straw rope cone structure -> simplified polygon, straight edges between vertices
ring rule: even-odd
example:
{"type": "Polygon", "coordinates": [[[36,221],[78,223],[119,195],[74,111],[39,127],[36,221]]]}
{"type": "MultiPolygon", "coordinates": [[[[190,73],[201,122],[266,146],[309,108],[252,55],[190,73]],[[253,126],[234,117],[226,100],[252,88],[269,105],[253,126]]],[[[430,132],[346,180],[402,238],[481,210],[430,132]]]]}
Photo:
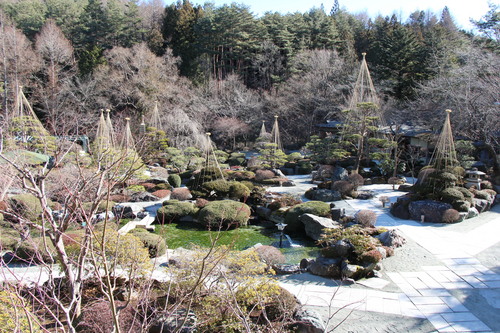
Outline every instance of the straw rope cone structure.
{"type": "Polygon", "coordinates": [[[446,117],[444,122],[443,127],[437,142],[436,147],[430,161],[429,165],[433,166],[436,170],[444,170],[455,167],[459,165],[455,147],[454,143],[453,136],[450,119],[451,110],[447,108],[446,113],[446,117]]]}

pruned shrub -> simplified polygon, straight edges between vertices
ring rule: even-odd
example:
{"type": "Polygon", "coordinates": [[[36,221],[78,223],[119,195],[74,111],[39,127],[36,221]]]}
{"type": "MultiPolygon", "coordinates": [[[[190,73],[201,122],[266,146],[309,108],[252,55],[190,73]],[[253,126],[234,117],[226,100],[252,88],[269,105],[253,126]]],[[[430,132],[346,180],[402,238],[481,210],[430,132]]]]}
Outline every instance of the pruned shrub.
{"type": "Polygon", "coordinates": [[[485,200],[490,200],[491,198],[489,193],[485,190],[480,190],[482,191],[477,191],[474,195],[475,198],[485,200]]]}
{"type": "Polygon", "coordinates": [[[174,188],[171,194],[171,198],[172,200],[176,200],[183,201],[192,199],[193,196],[188,188],[174,188]]]}
{"type": "Polygon", "coordinates": [[[348,181],[340,180],[334,182],[332,186],[332,190],[337,191],[342,195],[342,197],[352,196],[352,192],[354,191],[354,185],[348,181]]]}
{"type": "Polygon", "coordinates": [[[222,201],[217,201],[211,202],[201,209],[198,215],[198,221],[208,227],[223,227],[242,226],[247,225],[247,223],[251,213],[250,207],[243,203],[230,200],[224,200],[222,201]]]}
{"type": "Polygon", "coordinates": [[[271,266],[285,263],[286,260],[284,254],[277,248],[273,246],[261,245],[263,246],[256,247],[255,249],[259,256],[261,260],[265,262],[268,266],[271,266]]]}
{"type": "Polygon", "coordinates": [[[383,259],[382,255],[379,251],[375,249],[376,250],[371,250],[363,253],[359,256],[358,260],[363,263],[372,263],[374,264],[379,262],[383,259]]]}
{"type": "Polygon", "coordinates": [[[494,198],[497,194],[497,192],[493,190],[489,189],[484,189],[486,190],[482,190],[487,193],[492,197],[494,198]]]}
{"type": "Polygon", "coordinates": [[[366,228],[369,227],[374,227],[376,223],[377,219],[377,215],[374,211],[368,210],[360,210],[360,211],[356,213],[355,217],[357,222],[361,225],[366,228]]]}
{"type": "Polygon", "coordinates": [[[232,182],[229,188],[229,192],[228,194],[229,198],[238,200],[239,199],[245,198],[249,196],[250,194],[250,189],[246,186],[245,185],[238,182],[232,182]]]}
{"type": "Polygon", "coordinates": [[[214,193],[217,197],[222,198],[240,199],[246,197],[250,196],[250,190],[244,185],[238,182],[234,181],[218,180],[207,182],[203,184],[203,189],[209,194],[214,193]]]}
{"type": "Polygon", "coordinates": [[[299,197],[289,194],[284,194],[279,197],[275,198],[267,207],[274,211],[284,207],[290,207],[295,206],[302,203],[302,201],[299,197]]]}
{"type": "Polygon", "coordinates": [[[465,200],[465,197],[463,193],[455,187],[451,188],[447,188],[442,191],[440,193],[442,201],[450,203],[452,203],[459,200],[461,201],[465,200]]]}
{"type": "Polygon", "coordinates": [[[133,194],[134,193],[142,192],[146,191],[146,190],[145,186],[139,185],[131,185],[126,188],[126,189],[129,193],[133,194]]]}
{"type": "Polygon", "coordinates": [[[284,318],[290,318],[296,310],[299,304],[297,300],[294,295],[284,288],[280,287],[279,293],[271,297],[271,299],[267,302],[265,306],[266,316],[271,320],[280,320],[284,318]]]}
{"type": "Polygon", "coordinates": [[[161,236],[156,234],[151,233],[144,229],[140,229],[136,228],[131,231],[131,234],[140,239],[144,245],[148,249],[149,257],[154,258],[164,255],[166,253],[167,247],[165,239],[161,236]]]}
{"type": "Polygon", "coordinates": [[[228,174],[228,178],[232,180],[242,181],[245,180],[251,180],[255,178],[255,173],[251,171],[237,170],[239,171],[229,171],[228,174]]]}
{"type": "Polygon", "coordinates": [[[356,190],[358,187],[363,185],[364,183],[364,177],[357,173],[353,173],[349,175],[347,180],[353,185],[353,189],[356,190]]]}
{"type": "Polygon", "coordinates": [[[146,183],[142,183],[138,186],[140,186],[144,187],[145,190],[149,192],[154,191],[155,187],[156,189],[157,184],[153,183],[145,182],[146,183]]]}
{"type": "Polygon", "coordinates": [[[168,181],[171,186],[175,188],[179,188],[180,187],[182,182],[181,177],[177,174],[172,174],[168,176],[168,181]]]}
{"type": "Polygon", "coordinates": [[[163,223],[168,223],[178,221],[181,217],[190,215],[194,215],[197,211],[197,209],[193,203],[189,202],[184,202],[176,200],[170,200],[164,202],[162,207],[158,209],[156,217],[156,222],[163,223]]]}
{"type": "Polygon", "coordinates": [[[157,183],[154,189],[155,190],[172,190],[172,186],[170,184],[166,183],[159,183],[158,185],[157,183]]]}
{"type": "Polygon", "coordinates": [[[480,182],[480,188],[484,190],[493,190],[493,185],[490,181],[484,180],[480,182]]]}
{"type": "Polygon", "coordinates": [[[445,210],[442,216],[442,222],[447,223],[454,223],[460,220],[460,214],[457,210],[453,209],[448,209],[446,210],[445,210]]]}
{"type": "MultiPolygon", "coordinates": [[[[97,301],[97,302],[89,304],[83,308],[77,327],[77,331],[80,333],[111,332],[113,331],[113,318],[109,302],[102,300],[97,301]]],[[[115,301],[115,305],[121,308],[118,318],[121,330],[125,332],[141,332],[141,318],[139,314],[131,305],[121,301],[115,301]]]]}
{"type": "Polygon", "coordinates": [[[455,190],[460,191],[463,195],[465,200],[466,200],[471,203],[472,203],[472,200],[473,196],[472,192],[467,189],[468,188],[460,187],[454,187],[455,190]]]}
{"type": "Polygon", "coordinates": [[[208,200],[201,198],[197,198],[195,203],[196,207],[201,208],[205,207],[209,202],[208,200]]]}
{"type": "Polygon", "coordinates": [[[264,170],[260,169],[262,170],[257,170],[255,174],[255,180],[259,182],[263,182],[262,181],[274,178],[276,176],[274,172],[270,170],[264,170]]]}
{"type": "Polygon", "coordinates": [[[157,190],[152,193],[153,195],[161,199],[166,198],[171,196],[171,191],[169,190],[157,190]]]}
{"type": "Polygon", "coordinates": [[[340,240],[348,240],[353,245],[354,249],[348,259],[353,263],[362,263],[361,255],[367,252],[374,250],[379,246],[382,246],[379,240],[369,235],[367,231],[359,226],[355,226],[347,228],[341,228],[325,229],[323,234],[318,242],[319,245],[324,247],[321,251],[323,255],[327,257],[332,254],[331,247],[340,240]]]}
{"type": "Polygon", "coordinates": [[[250,181],[240,181],[241,184],[245,186],[251,191],[255,188],[255,185],[250,181]]]}
{"type": "Polygon", "coordinates": [[[111,200],[109,201],[113,201],[117,203],[129,202],[130,200],[130,196],[123,194],[113,194],[115,195],[110,195],[109,199],[111,200]]]}

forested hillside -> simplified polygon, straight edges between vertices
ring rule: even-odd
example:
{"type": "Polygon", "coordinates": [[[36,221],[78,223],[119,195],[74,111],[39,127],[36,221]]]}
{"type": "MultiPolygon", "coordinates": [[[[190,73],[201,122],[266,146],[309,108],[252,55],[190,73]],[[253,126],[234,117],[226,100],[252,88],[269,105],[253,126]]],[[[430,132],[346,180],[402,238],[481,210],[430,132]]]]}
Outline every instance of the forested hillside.
{"type": "Polygon", "coordinates": [[[289,147],[300,147],[314,131],[314,125],[327,119],[335,119],[343,109],[356,76],[361,53],[366,51],[368,64],[388,118],[394,122],[422,122],[431,125],[442,123],[444,109],[454,109],[453,126],[459,135],[482,140],[498,148],[498,133],[494,133],[492,124],[499,124],[500,58],[500,39],[499,7],[492,4],[482,20],[474,23],[478,30],[473,33],[461,31],[453,21],[453,15],[446,7],[439,13],[415,11],[404,23],[395,16],[371,19],[364,15],[348,13],[340,9],[337,0],[329,14],[322,8],[313,8],[304,13],[267,13],[259,18],[252,13],[251,8],[240,4],[195,6],[187,0],[164,6],[161,0],[136,1],[117,0],[3,0],[0,4],[0,62],[3,118],[13,107],[17,86],[22,86],[40,118],[52,133],[92,134],[101,108],[111,108],[113,117],[131,116],[137,129],[142,115],[148,117],[156,101],[171,145],[186,146],[195,144],[205,131],[213,132],[215,141],[222,147],[229,147],[235,139],[242,146],[256,138],[263,119],[270,125],[275,114],[280,115],[283,141],[289,147]]]}

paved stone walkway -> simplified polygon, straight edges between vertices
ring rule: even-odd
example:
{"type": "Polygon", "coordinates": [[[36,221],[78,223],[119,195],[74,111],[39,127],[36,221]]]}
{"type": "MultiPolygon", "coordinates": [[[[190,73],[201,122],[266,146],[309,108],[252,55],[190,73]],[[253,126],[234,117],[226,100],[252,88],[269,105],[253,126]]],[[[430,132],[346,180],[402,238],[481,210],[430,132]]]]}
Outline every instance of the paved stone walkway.
{"type": "MultiPolygon", "coordinates": [[[[370,209],[376,211],[378,215],[377,226],[400,229],[408,237],[424,248],[441,261],[442,265],[430,266],[422,266],[420,271],[404,272],[384,272],[402,292],[389,292],[365,288],[354,288],[346,286],[338,286],[333,282],[316,283],[283,280],[281,283],[283,287],[293,293],[304,305],[354,309],[361,311],[368,311],[427,319],[434,327],[437,332],[495,332],[475,315],[460,301],[452,294],[454,290],[483,289],[500,289],[500,275],[483,265],[475,256],[500,241],[500,216],[498,207],[492,212],[486,213],[464,223],[468,228],[457,225],[433,224],[398,219],[389,214],[387,208],[382,208],[381,204],[376,198],[372,200],[355,200],[336,202],[336,206],[345,208],[350,213],[363,209],[370,209]]],[[[385,195],[390,197],[392,202],[403,193],[394,191],[388,185],[374,185],[365,188],[377,191],[377,195],[385,195]]],[[[382,279],[367,279],[364,283],[372,287],[382,287],[389,282],[382,279]]]]}

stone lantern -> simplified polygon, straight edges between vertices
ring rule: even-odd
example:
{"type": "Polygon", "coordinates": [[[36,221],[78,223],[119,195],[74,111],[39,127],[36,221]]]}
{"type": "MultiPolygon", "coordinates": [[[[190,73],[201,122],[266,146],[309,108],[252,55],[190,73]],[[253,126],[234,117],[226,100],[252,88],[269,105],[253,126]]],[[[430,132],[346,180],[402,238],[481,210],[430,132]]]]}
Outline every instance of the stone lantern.
{"type": "Polygon", "coordinates": [[[472,168],[471,170],[467,170],[466,173],[466,182],[465,186],[468,188],[472,187],[470,186],[475,186],[478,190],[482,190],[480,185],[482,180],[481,181],[481,176],[485,176],[485,173],[480,171],[476,168],[472,168]]]}

